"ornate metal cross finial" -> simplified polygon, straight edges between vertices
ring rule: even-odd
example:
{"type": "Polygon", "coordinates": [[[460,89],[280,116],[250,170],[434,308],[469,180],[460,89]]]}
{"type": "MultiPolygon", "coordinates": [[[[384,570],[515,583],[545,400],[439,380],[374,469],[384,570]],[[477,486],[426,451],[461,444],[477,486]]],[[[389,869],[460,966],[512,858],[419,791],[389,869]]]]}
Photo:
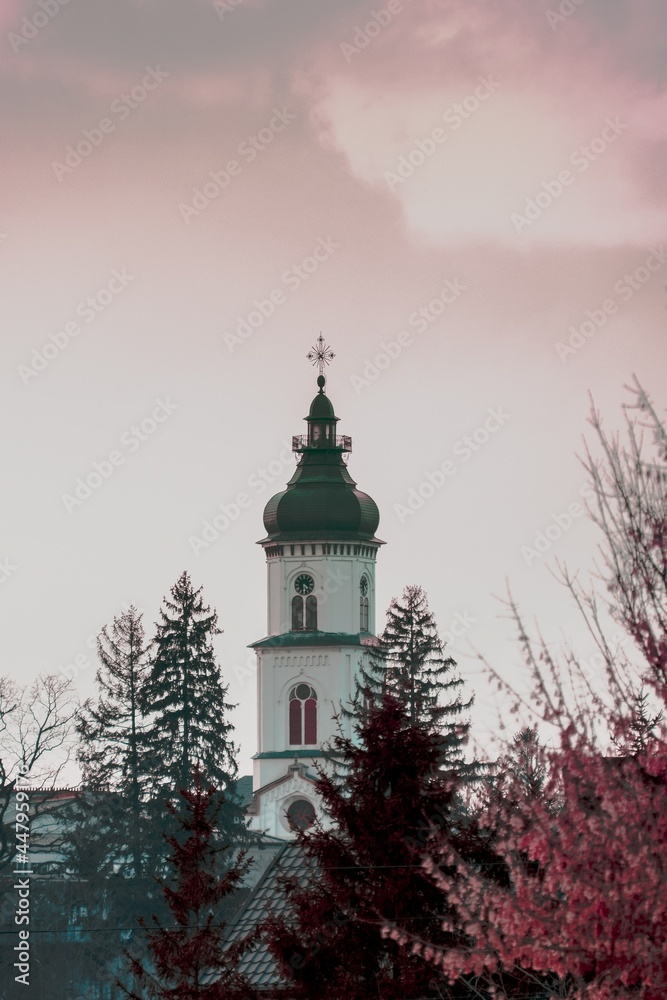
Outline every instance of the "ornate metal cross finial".
{"type": "Polygon", "coordinates": [[[325,342],[320,332],[320,335],[315,345],[307,355],[307,359],[319,367],[320,376],[322,376],[325,368],[336,355],[325,342]]]}

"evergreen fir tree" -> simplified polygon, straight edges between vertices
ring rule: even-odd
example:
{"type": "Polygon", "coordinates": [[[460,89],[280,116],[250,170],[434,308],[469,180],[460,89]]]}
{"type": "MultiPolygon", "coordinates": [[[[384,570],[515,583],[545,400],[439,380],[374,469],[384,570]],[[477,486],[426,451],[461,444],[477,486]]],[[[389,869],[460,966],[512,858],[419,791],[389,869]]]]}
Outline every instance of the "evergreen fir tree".
{"type": "Polygon", "coordinates": [[[463,824],[458,792],[462,782],[453,771],[445,774],[441,770],[441,735],[420,724],[411,725],[407,707],[387,695],[370,709],[358,729],[358,741],[336,736],[333,749],[342,757],[347,777],[344,789],[334,776],[321,775],[316,786],[334,826],[326,830],[318,826],[296,833],[310,870],[308,881],[284,880],[288,906],[282,915],[269,917],[264,926],[265,938],[284,975],[292,980],[293,996],[307,998],[334,997],[339,1000],[375,997],[397,1000],[429,996],[458,997],[484,996],[461,982],[452,986],[422,958],[410,954],[382,932],[384,925],[408,927],[418,935],[431,934],[444,949],[466,938],[452,905],[441,906],[442,893],[420,865],[433,831],[438,830],[471,859],[486,855],[485,839],[463,824]]]}
{"type": "Polygon", "coordinates": [[[406,708],[407,718],[412,725],[422,724],[428,729],[436,729],[444,736],[449,759],[459,758],[467,727],[460,719],[461,714],[471,706],[472,699],[463,704],[459,693],[464,681],[453,672],[457,663],[450,657],[446,657],[433,614],[429,610],[427,597],[422,587],[413,585],[405,588],[401,599],[393,598],[388,609],[386,627],[360,667],[352,714],[358,718],[385,694],[391,694],[406,708]]]}
{"type": "Polygon", "coordinates": [[[191,781],[191,790],[180,790],[180,808],[170,801],[167,808],[177,824],[177,832],[166,839],[172,851],[167,861],[173,877],[161,883],[169,914],[169,927],[154,916],[150,925],[144,920],[139,921],[147,936],[146,956],[128,956],[134,983],[129,987],[119,983],[124,995],[133,1000],[250,1000],[256,996],[249,984],[237,969],[240,958],[257,938],[257,932],[229,946],[225,946],[226,926],[220,915],[221,904],[238,888],[251,863],[241,850],[226,871],[221,871],[221,859],[230,845],[217,846],[216,832],[224,798],[213,786],[204,788],[199,770],[195,768],[191,781]]]}
{"type": "MultiPolygon", "coordinates": [[[[141,878],[144,867],[143,851],[146,845],[144,807],[148,774],[144,743],[144,722],[141,711],[141,698],[148,676],[147,651],[142,616],[133,605],[120,616],[114,618],[111,628],[104,627],[98,638],[97,647],[101,665],[95,676],[100,693],[98,701],[86,700],[76,725],[80,740],[77,754],[82,770],[85,785],[90,788],[112,790],[117,793],[115,801],[123,804],[105,819],[107,845],[116,844],[116,864],[122,863],[137,878],[141,878]]],[[[86,809],[86,800],[76,806],[81,811],[86,809]]]]}
{"type": "Polygon", "coordinates": [[[160,834],[152,826],[150,810],[149,763],[147,759],[141,701],[149,670],[142,615],[133,605],[100,632],[97,645],[100,664],[96,676],[99,696],[87,700],[77,715],[79,742],[77,753],[84,781],[79,795],[58,808],[58,823],[54,830],[52,846],[61,855],[56,870],[63,880],[45,881],[42,890],[44,912],[60,913],[60,919],[49,918],[52,927],[60,932],[63,949],[68,950],[68,915],[75,913],[85,947],[71,962],[73,973],[81,980],[101,978],[103,968],[109,977],[121,951],[123,930],[134,927],[138,916],[147,905],[161,906],[153,878],[162,846],[160,834]],[[76,906],[59,904],[65,886],[75,887],[76,906]]]}
{"type": "Polygon", "coordinates": [[[221,632],[216,613],[203,603],[201,588],[194,590],[189,575],[184,571],[165,600],[153,645],[154,652],[150,676],[142,691],[142,709],[149,718],[147,744],[150,755],[154,793],[172,795],[178,790],[191,788],[195,765],[200,766],[203,776],[225,794],[224,825],[226,835],[244,838],[247,834],[243,810],[233,794],[237,777],[236,748],[231,738],[233,728],[227,717],[233,706],[226,701],[228,687],[223,683],[213,647],[213,638],[221,632]]]}

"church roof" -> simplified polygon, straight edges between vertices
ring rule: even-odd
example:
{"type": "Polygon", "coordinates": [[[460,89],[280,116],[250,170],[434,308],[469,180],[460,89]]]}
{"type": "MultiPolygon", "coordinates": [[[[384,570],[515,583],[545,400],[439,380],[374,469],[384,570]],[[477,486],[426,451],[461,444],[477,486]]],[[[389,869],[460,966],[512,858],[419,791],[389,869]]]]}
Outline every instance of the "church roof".
{"type": "Polygon", "coordinates": [[[335,414],[333,404],[323,390],[316,395],[311,404],[308,419],[312,419],[316,420],[325,419],[337,420],[335,414]]]}
{"type": "Polygon", "coordinates": [[[235,784],[234,792],[236,797],[242,806],[248,805],[252,799],[253,787],[253,775],[243,775],[238,778],[235,784]]]}
{"type": "MultiPolygon", "coordinates": [[[[281,876],[295,878],[302,885],[306,885],[311,870],[310,863],[298,843],[285,843],[261,877],[230,929],[228,940],[231,944],[252,932],[265,919],[269,912],[279,916],[286,912],[287,904],[280,882],[281,876]]],[[[289,989],[289,984],[280,973],[275,959],[264,942],[260,941],[255,947],[244,954],[239,963],[239,971],[247,977],[253,986],[261,992],[270,990],[289,989]]]]}
{"type": "Polygon", "coordinates": [[[305,631],[293,631],[266,637],[250,644],[248,648],[279,648],[331,646],[364,646],[376,644],[377,639],[369,633],[358,633],[326,632],[317,630],[305,631]]]}
{"type": "MultiPolygon", "coordinates": [[[[280,751],[267,751],[255,754],[252,759],[292,759],[304,757],[311,759],[316,758],[328,758],[332,755],[327,751],[323,751],[310,749],[305,750],[296,748],[280,751]]],[[[315,778],[306,772],[306,776],[315,780],[315,778]]]]}
{"type": "Polygon", "coordinates": [[[326,381],[322,375],[318,381],[319,391],[313,400],[307,419],[308,434],[294,438],[293,449],[301,455],[298,465],[286,489],[273,496],[266,505],[264,512],[264,525],[268,536],[261,542],[335,538],[379,542],[375,535],[379,522],[379,510],[374,500],[367,494],[357,489],[344,460],[344,455],[351,450],[351,438],[336,435],[337,418],[332,404],[324,390],[326,381]]]}

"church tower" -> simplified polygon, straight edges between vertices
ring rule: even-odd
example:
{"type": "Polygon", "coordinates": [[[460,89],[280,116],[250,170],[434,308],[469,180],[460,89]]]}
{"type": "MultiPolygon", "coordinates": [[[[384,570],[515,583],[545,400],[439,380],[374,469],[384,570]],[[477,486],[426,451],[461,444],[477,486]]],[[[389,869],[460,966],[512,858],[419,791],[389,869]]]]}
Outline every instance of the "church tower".
{"type": "MultiPolygon", "coordinates": [[[[307,434],[293,437],[293,451],[300,458],[286,489],[269,499],[264,511],[265,537],[261,541],[267,560],[267,636],[251,645],[257,653],[258,701],[258,753],[254,756],[253,797],[250,809],[252,827],[282,839],[292,839],[295,828],[307,828],[322,812],[314,790],[315,764],[325,764],[324,746],[338,730],[333,716],[353,698],[356,677],[366,648],[375,642],[375,570],[377,550],[384,543],[376,537],[380,514],[372,498],[357,489],[345,462],[352,449],[351,437],[337,435],[338,418],[325,389],[324,368],[334,356],[321,337],[307,358],[319,366],[318,390],[306,418],[307,434]]],[[[350,733],[350,723],[342,719],[343,732],[350,733]]]]}

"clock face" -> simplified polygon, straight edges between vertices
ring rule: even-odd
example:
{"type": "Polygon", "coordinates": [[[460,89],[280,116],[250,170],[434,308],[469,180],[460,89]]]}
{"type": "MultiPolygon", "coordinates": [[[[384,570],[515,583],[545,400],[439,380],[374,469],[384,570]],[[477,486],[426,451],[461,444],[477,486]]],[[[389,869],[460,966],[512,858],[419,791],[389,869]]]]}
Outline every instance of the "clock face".
{"type": "Polygon", "coordinates": [[[300,574],[295,581],[295,588],[296,592],[302,595],[307,595],[313,592],[314,586],[314,580],[309,574],[300,574]]]}
{"type": "Polygon", "coordinates": [[[362,596],[366,595],[368,591],[368,579],[366,575],[362,575],[360,582],[360,589],[362,596]]]}

